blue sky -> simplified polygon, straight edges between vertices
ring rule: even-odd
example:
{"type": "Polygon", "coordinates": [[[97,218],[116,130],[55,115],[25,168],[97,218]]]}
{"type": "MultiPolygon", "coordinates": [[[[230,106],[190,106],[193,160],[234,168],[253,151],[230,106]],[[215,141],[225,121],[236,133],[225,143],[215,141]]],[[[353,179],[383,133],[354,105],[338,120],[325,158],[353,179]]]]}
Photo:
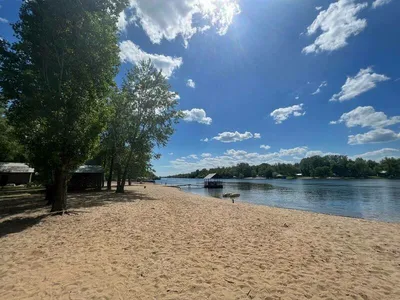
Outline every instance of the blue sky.
{"type": "MultiPolygon", "coordinates": [[[[334,153],[377,160],[387,156],[400,157],[400,60],[399,23],[400,1],[380,0],[299,1],[291,0],[132,0],[130,5],[121,16],[118,24],[120,29],[121,69],[116,79],[119,83],[129,67],[140,59],[150,58],[168,77],[173,90],[180,94],[179,106],[186,114],[186,118],[176,127],[176,131],[167,147],[157,150],[163,157],[154,163],[157,174],[164,175],[192,171],[196,169],[233,165],[243,161],[252,164],[286,162],[298,162],[304,157],[317,154],[334,153]]],[[[9,24],[16,21],[21,0],[2,0],[0,4],[0,35],[12,41],[12,31],[9,24]]]]}

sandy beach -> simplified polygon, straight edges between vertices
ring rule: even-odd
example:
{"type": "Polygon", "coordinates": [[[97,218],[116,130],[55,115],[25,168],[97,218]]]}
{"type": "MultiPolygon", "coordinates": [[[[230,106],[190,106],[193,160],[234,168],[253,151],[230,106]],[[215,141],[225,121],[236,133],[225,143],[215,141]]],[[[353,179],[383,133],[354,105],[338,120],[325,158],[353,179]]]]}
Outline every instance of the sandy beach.
{"type": "Polygon", "coordinates": [[[0,299],[270,299],[400,299],[400,224],[384,223],[253,205],[203,197],[185,193],[177,189],[153,185],[128,187],[125,195],[104,192],[69,196],[73,214],[62,216],[49,216],[48,211],[29,202],[18,208],[9,208],[0,221],[0,299]]]}

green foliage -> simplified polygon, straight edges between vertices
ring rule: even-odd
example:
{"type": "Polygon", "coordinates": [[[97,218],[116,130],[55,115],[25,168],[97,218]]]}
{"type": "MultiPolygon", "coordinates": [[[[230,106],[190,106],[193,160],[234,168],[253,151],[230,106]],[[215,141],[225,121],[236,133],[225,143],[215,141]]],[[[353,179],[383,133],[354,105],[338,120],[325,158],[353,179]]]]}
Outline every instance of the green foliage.
{"type": "Polygon", "coordinates": [[[23,3],[20,13],[21,20],[13,26],[19,41],[12,45],[12,51],[8,53],[9,58],[4,61],[4,68],[8,75],[2,83],[4,94],[12,102],[10,110],[10,119],[23,141],[30,151],[32,162],[40,168],[44,166],[52,168],[56,168],[62,165],[69,169],[73,169],[86,160],[98,139],[98,135],[105,123],[105,100],[117,71],[118,57],[115,4],[121,7],[122,1],[55,1],[31,1],[23,3]]]}
{"type": "Polygon", "coordinates": [[[324,166],[320,167],[316,167],[314,171],[313,172],[313,177],[324,178],[328,177],[332,175],[332,172],[329,166],[324,166]]]}
{"type": "Polygon", "coordinates": [[[103,135],[102,145],[108,158],[110,173],[114,170],[116,171],[119,191],[123,191],[125,179],[141,177],[151,171],[150,160],[159,156],[152,153],[155,146],[165,146],[174,131],[173,125],[182,117],[182,113],[176,110],[177,100],[177,94],[171,91],[166,77],[152,65],[151,61],[142,61],[128,72],[123,83],[121,91],[115,90],[110,99],[110,105],[112,112],[112,118],[106,131],[103,135]]]}
{"type": "Polygon", "coordinates": [[[386,171],[387,171],[386,175],[389,177],[395,178],[399,178],[400,176],[400,159],[390,158],[385,158],[381,163],[381,168],[386,171]]]}
{"type": "Polygon", "coordinates": [[[0,107],[0,162],[25,162],[26,160],[25,150],[16,137],[14,128],[10,125],[4,113],[6,109],[0,107]]]}
{"type": "Polygon", "coordinates": [[[49,174],[53,172],[64,179],[68,173],[84,162],[89,157],[99,140],[99,134],[103,129],[107,119],[106,99],[112,87],[119,63],[118,35],[116,25],[119,13],[128,3],[124,0],[51,0],[24,1],[20,10],[20,19],[13,27],[17,41],[13,45],[1,42],[0,82],[4,101],[11,101],[8,117],[23,145],[28,149],[29,159],[36,169],[49,174]]]}
{"type": "Polygon", "coordinates": [[[153,66],[150,60],[147,61],[142,61],[136,65],[133,69],[129,70],[123,83],[122,89],[129,104],[128,111],[130,116],[128,119],[128,128],[129,132],[127,142],[132,145],[136,144],[138,141],[145,140],[153,145],[161,146],[165,146],[174,131],[173,125],[182,117],[181,113],[175,109],[178,103],[176,99],[177,94],[170,91],[170,86],[165,76],[153,66]]]}

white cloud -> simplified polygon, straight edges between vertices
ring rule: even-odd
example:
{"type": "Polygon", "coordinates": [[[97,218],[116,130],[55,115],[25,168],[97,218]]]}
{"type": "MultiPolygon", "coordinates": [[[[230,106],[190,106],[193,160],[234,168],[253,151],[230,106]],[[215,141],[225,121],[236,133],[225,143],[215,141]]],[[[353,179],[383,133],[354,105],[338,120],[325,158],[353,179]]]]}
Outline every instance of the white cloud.
{"type": "Polygon", "coordinates": [[[185,158],[190,159],[198,160],[196,159],[198,159],[197,155],[193,154],[189,155],[185,158]]]}
{"type": "Polygon", "coordinates": [[[322,9],[324,7],[320,6],[318,6],[314,8],[318,11],[322,9]]]}
{"type": "Polygon", "coordinates": [[[215,137],[211,138],[214,140],[216,140],[224,143],[239,142],[249,139],[253,138],[257,138],[252,133],[248,132],[242,133],[240,133],[237,131],[233,132],[226,132],[220,133],[215,137]]]}
{"type": "Polygon", "coordinates": [[[280,156],[296,156],[303,155],[308,151],[308,147],[295,147],[297,148],[287,149],[280,149],[279,153],[277,154],[280,156]]]}
{"type": "Polygon", "coordinates": [[[206,116],[206,113],[204,109],[194,108],[190,110],[185,110],[181,112],[184,114],[184,121],[189,122],[197,122],[203,124],[209,125],[212,123],[212,119],[211,118],[206,116]]]}
{"type": "Polygon", "coordinates": [[[194,89],[196,86],[195,82],[191,79],[187,80],[186,86],[187,86],[194,89]]]}
{"type": "Polygon", "coordinates": [[[295,99],[297,100],[301,97],[298,96],[296,96],[295,99]]]}
{"type": "Polygon", "coordinates": [[[198,32],[203,32],[209,29],[210,25],[216,28],[218,35],[225,35],[235,16],[240,13],[240,7],[237,0],[176,0],[172,1],[160,0],[130,0],[130,9],[150,39],[152,43],[160,44],[163,39],[169,40],[173,40],[178,36],[182,37],[186,47],[191,37],[198,32]],[[197,26],[195,20],[201,20],[208,23],[207,25],[197,26]]]}
{"type": "Polygon", "coordinates": [[[320,93],[322,88],[327,86],[327,84],[328,86],[327,81],[323,81],[320,85],[315,92],[312,93],[312,95],[315,95],[320,93]]]}
{"type": "Polygon", "coordinates": [[[234,156],[234,157],[246,155],[247,153],[247,151],[241,150],[229,149],[231,150],[228,150],[223,154],[227,155],[234,156]]]}
{"type": "Polygon", "coordinates": [[[7,19],[0,17],[0,23],[9,23],[9,21],[7,19]]]}
{"type": "Polygon", "coordinates": [[[375,88],[377,83],[389,80],[390,78],[384,75],[380,74],[374,73],[371,67],[365,69],[360,69],[359,73],[354,77],[348,77],[345,83],[342,87],[340,93],[333,95],[330,101],[339,101],[341,102],[352,99],[363,93],[375,88]]]}
{"type": "Polygon", "coordinates": [[[210,153],[203,153],[202,152],[201,157],[205,158],[210,157],[212,157],[212,154],[210,153]]]}
{"type": "Polygon", "coordinates": [[[164,75],[169,78],[173,73],[173,72],[183,64],[183,61],[181,57],[172,57],[163,55],[155,54],[151,54],[147,53],[140,49],[141,48],[129,40],[125,40],[119,44],[120,50],[120,60],[123,62],[129,62],[135,64],[142,60],[146,60],[150,59],[154,65],[157,69],[161,70],[164,75]]]}
{"type": "Polygon", "coordinates": [[[355,0],[339,0],[336,2],[331,4],[327,9],[320,12],[315,20],[307,29],[307,35],[312,36],[320,30],[323,32],[315,39],[314,43],[304,48],[302,52],[307,54],[312,53],[318,53],[324,51],[334,51],[346,46],[348,38],[357,35],[365,29],[367,25],[367,21],[364,19],[358,19],[357,16],[360,11],[368,7],[368,3],[355,3],[355,0]]]}
{"type": "Polygon", "coordinates": [[[299,104],[301,105],[294,105],[289,107],[281,108],[277,109],[270,113],[270,116],[274,119],[276,124],[280,124],[284,121],[286,120],[292,115],[296,117],[305,115],[305,112],[303,112],[303,104],[299,104]]]}
{"type": "MultiPolygon", "coordinates": [[[[231,149],[226,151],[221,155],[213,156],[205,156],[198,160],[192,160],[189,156],[170,161],[172,167],[177,170],[184,172],[189,172],[197,169],[233,166],[243,162],[252,165],[258,165],[262,163],[274,164],[279,163],[293,163],[300,162],[302,158],[318,155],[322,156],[329,155],[341,155],[337,153],[323,152],[318,150],[308,151],[308,147],[298,147],[290,149],[282,149],[278,152],[266,153],[261,154],[256,152],[249,152],[242,150],[231,149]],[[282,159],[283,156],[286,159],[282,159]]],[[[350,157],[352,159],[359,157],[366,159],[380,160],[385,157],[391,157],[398,153],[400,154],[400,149],[385,148],[350,157]]]]}
{"type": "Polygon", "coordinates": [[[297,117],[302,116],[306,115],[305,114],[305,111],[304,113],[298,112],[297,111],[293,113],[293,116],[297,117]]]}
{"type": "Polygon", "coordinates": [[[386,4],[388,4],[392,1],[390,0],[375,0],[372,4],[372,6],[374,9],[378,7],[382,6],[386,4]]]}
{"type": "Polygon", "coordinates": [[[356,155],[350,157],[351,159],[362,158],[368,160],[372,160],[379,161],[383,159],[385,157],[391,157],[398,156],[398,155],[400,151],[399,149],[389,148],[382,148],[384,149],[377,150],[356,155]]]}
{"type": "Polygon", "coordinates": [[[362,107],[360,106],[349,112],[342,115],[338,121],[332,121],[329,123],[334,124],[343,123],[349,128],[356,127],[356,126],[376,128],[381,128],[393,125],[400,123],[400,116],[396,116],[388,118],[386,114],[382,112],[376,112],[372,106],[368,106],[362,107]]]}
{"type": "Polygon", "coordinates": [[[261,150],[262,149],[269,150],[271,147],[272,146],[266,145],[260,145],[261,150]]]}
{"type": "Polygon", "coordinates": [[[118,19],[117,26],[119,31],[123,32],[127,30],[126,29],[129,23],[127,19],[127,17],[125,11],[122,11],[119,16],[118,19]]]}
{"type": "Polygon", "coordinates": [[[379,129],[375,129],[363,134],[351,135],[348,138],[348,144],[351,145],[355,145],[373,143],[381,143],[394,141],[400,139],[400,133],[396,133],[393,131],[388,129],[378,128],[379,129]]]}
{"type": "Polygon", "coordinates": [[[168,154],[171,155],[171,156],[175,154],[171,152],[171,153],[168,154]]]}
{"type": "Polygon", "coordinates": [[[189,160],[188,157],[184,157],[171,161],[171,165],[176,169],[186,172],[193,170],[205,168],[210,168],[228,166],[233,166],[242,162],[248,163],[251,165],[258,165],[262,163],[276,164],[277,163],[292,163],[299,162],[307,151],[308,147],[298,147],[291,149],[282,149],[278,152],[260,154],[256,152],[249,152],[242,150],[231,149],[226,151],[221,155],[217,156],[206,156],[197,161],[189,160]],[[283,160],[282,157],[288,158],[283,160]]]}
{"type": "Polygon", "coordinates": [[[305,155],[305,157],[319,156],[336,155],[341,155],[338,153],[329,152],[325,152],[317,150],[315,151],[308,151],[305,155]]]}
{"type": "Polygon", "coordinates": [[[254,133],[254,139],[260,139],[261,138],[261,134],[259,133],[254,133]]]}
{"type": "Polygon", "coordinates": [[[206,25],[200,28],[198,28],[198,31],[202,33],[203,33],[208,30],[212,28],[210,27],[212,26],[206,25]]]}
{"type": "Polygon", "coordinates": [[[209,142],[209,139],[208,138],[204,138],[204,139],[199,140],[202,142],[209,142]]]}

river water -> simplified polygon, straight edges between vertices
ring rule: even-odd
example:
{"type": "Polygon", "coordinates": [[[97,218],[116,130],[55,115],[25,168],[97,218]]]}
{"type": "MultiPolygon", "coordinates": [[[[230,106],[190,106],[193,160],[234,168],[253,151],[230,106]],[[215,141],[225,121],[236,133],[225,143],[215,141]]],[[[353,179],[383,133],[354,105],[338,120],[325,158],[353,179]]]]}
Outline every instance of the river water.
{"type": "Polygon", "coordinates": [[[184,191],[205,196],[209,196],[224,199],[220,201],[230,201],[230,199],[222,198],[222,193],[237,193],[241,195],[235,202],[246,202],[255,204],[309,211],[328,214],[389,222],[400,222],[400,180],[310,180],[224,180],[224,189],[203,189],[203,179],[162,179],[157,181],[158,184],[177,185],[187,185],[191,183],[191,187],[181,187],[184,191]]]}

